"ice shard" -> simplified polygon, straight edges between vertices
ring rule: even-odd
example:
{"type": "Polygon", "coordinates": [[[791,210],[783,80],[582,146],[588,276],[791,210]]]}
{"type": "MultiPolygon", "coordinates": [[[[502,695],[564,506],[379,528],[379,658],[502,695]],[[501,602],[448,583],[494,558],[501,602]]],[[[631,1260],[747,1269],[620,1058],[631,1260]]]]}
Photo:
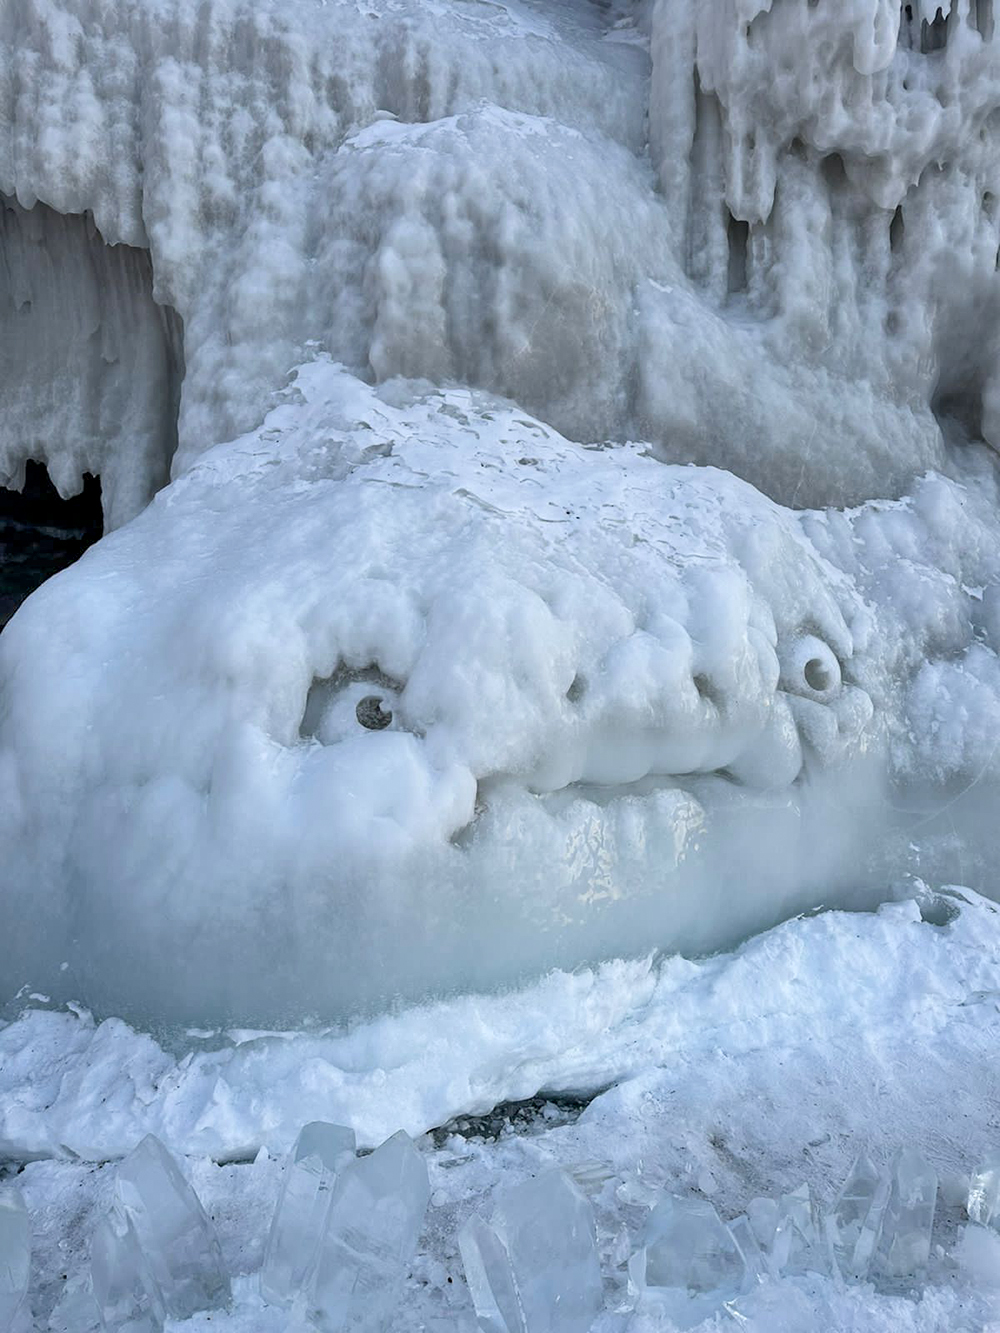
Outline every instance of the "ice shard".
{"type": "Polygon", "coordinates": [[[459,1248],[482,1333],[587,1333],[601,1308],[602,1286],[592,1207],[576,1184],[562,1170],[552,1170],[499,1194],[489,1222],[473,1215],[459,1233],[459,1248]]]}
{"type": "Polygon", "coordinates": [[[747,1215],[741,1215],[729,1222],[728,1227],[731,1234],[736,1243],[744,1262],[746,1270],[744,1286],[750,1286],[765,1276],[768,1271],[768,1264],[749,1219],[747,1215]]]}
{"type": "Polygon", "coordinates": [[[780,1219],[772,1243],[771,1262],[774,1273],[798,1275],[808,1272],[826,1273],[829,1266],[821,1244],[820,1233],[815,1223],[809,1186],[804,1183],[794,1191],[781,1197],[779,1204],[780,1219]]]}
{"type": "Polygon", "coordinates": [[[889,1196],[890,1184],[887,1173],[876,1168],[867,1156],[861,1155],[856,1160],[836,1200],[824,1219],[824,1232],[830,1254],[842,1277],[862,1280],[867,1277],[878,1241],[889,1196]]]}
{"type": "Polygon", "coordinates": [[[91,1277],[93,1296],[100,1313],[103,1328],[114,1333],[162,1333],[165,1315],[163,1295],[140,1245],[130,1218],[122,1211],[116,1210],[110,1216],[102,1218],[96,1225],[91,1244],[91,1277]]]}
{"type": "Polygon", "coordinates": [[[320,1333],[375,1333],[389,1327],[409,1265],[415,1252],[430,1195],[426,1164],[407,1133],[399,1131],[372,1153],[349,1164],[339,1172],[332,1191],[325,1230],[319,1248],[308,1303],[308,1316],[320,1333]]]}
{"type": "Polygon", "coordinates": [[[876,1270],[888,1277],[909,1277],[923,1269],[929,1258],[938,1182],[936,1173],[915,1149],[907,1149],[898,1153],[893,1164],[890,1190],[875,1260],[876,1270]]]}
{"type": "Polygon", "coordinates": [[[733,1294],[739,1289],[745,1274],[744,1260],[733,1237],[721,1220],[715,1208],[708,1200],[667,1195],[654,1207],[646,1224],[643,1245],[630,1264],[630,1273],[639,1287],[682,1290],[700,1294],[733,1294]]]}
{"type": "Polygon", "coordinates": [[[200,1310],[222,1307],[230,1300],[230,1283],[224,1272],[219,1244],[213,1227],[193,1189],[185,1179],[173,1157],[156,1137],[148,1134],[119,1165],[116,1188],[121,1207],[130,1220],[149,1267],[163,1294],[167,1314],[175,1318],[186,1318],[200,1310]]]}
{"type": "Polygon", "coordinates": [[[989,1152],[971,1176],[967,1204],[967,1213],[970,1220],[978,1225],[1000,1227],[1000,1151],[989,1152]]]}
{"type": "Polygon", "coordinates": [[[334,1182],[339,1169],[354,1159],[356,1144],[354,1130],[318,1120],[303,1127],[285,1163],[283,1179],[266,1246],[260,1281],[261,1296],[272,1305],[287,1306],[306,1285],[314,1268],[334,1182]]]}
{"type": "Polygon", "coordinates": [[[22,1193],[14,1188],[0,1189],[0,1333],[15,1328],[15,1320],[20,1312],[23,1316],[30,1274],[31,1240],[29,1217],[22,1193]]]}

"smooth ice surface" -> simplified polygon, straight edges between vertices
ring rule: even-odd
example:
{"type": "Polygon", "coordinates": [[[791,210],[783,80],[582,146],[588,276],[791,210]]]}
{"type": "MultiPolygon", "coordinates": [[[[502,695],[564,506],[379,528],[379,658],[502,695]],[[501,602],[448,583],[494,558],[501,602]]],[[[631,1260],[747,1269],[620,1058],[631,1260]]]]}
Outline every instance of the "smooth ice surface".
{"type": "Polygon", "coordinates": [[[977,1166],[971,1176],[967,1202],[967,1211],[970,1221],[985,1226],[1000,1226],[1000,1150],[989,1153],[977,1166]]]}
{"type": "Polygon", "coordinates": [[[544,1171],[534,1179],[499,1193],[488,1224],[474,1215],[460,1231],[458,1242],[480,1328],[486,1333],[588,1333],[602,1303],[601,1273],[597,1253],[593,1210],[584,1195],[563,1171],[544,1171]]]}
{"type": "Polygon", "coordinates": [[[130,1218],[122,1213],[98,1219],[94,1229],[90,1252],[92,1290],[104,1327],[117,1333],[161,1333],[165,1316],[163,1297],[140,1245],[130,1218]]]}
{"type": "Polygon", "coordinates": [[[863,1280],[867,1277],[878,1240],[890,1190],[888,1173],[876,1167],[867,1156],[861,1154],[855,1162],[831,1209],[824,1217],[824,1231],[840,1273],[844,1278],[863,1280]]]}
{"type": "Polygon", "coordinates": [[[732,1236],[721,1220],[714,1205],[708,1199],[686,1198],[667,1194],[653,1209],[645,1225],[642,1246],[630,1263],[630,1270],[638,1286],[649,1289],[666,1288],[702,1295],[719,1295],[720,1300],[738,1291],[745,1275],[744,1261],[732,1236]]]}
{"type": "Polygon", "coordinates": [[[308,1300],[308,1316],[320,1333],[341,1333],[341,1329],[377,1333],[391,1326],[409,1264],[416,1250],[430,1194],[426,1163],[405,1131],[399,1131],[370,1154],[344,1167],[336,1177],[308,1300]]]}
{"type": "Polygon", "coordinates": [[[354,1159],[356,1141],[353,1129],[324,1122],[311,1122],[302,1128],[285,1162],[281,1187],[266,1245],[260,1280],[261,1295],[269,1303],[283,1306],[292,1302],[311,1276],[322,1237],[332,1188],[339,1169],[354,1159]]]}
{"type": "Polygon", "coordinates": [[[219,1245],[210,1219],[170,1153],[154,1135],[147,1135],[117,1167],[116,1195],[133,1228],[149,1268],[162,1293],[167,1312],[174,1318],[186,1318],[198,1311],[225,1306],[230,1296],[229,1278],[224,1272],[219,1245]]]}
{"type": "Polygon", "coordinates": [[[19,1190],[8,1186],[0,1188],[0,1330],[14,1329],[17,1316],[23,1309],[30,1278],[31,1256],[31,1234],[29,1218],[23,1196],[19,1190]]]}
{"type": "Polygon", "coordinates": [[[908,1277],[924,1269],[928,1261],[936,1206],[938,1181],[937,1174],[917,1150],[910,1148],[899,1151],[892,1166],[889,1196],[883,1219],[881,1235],[874,1260],[875,1268],[887,1277],[908,1277]]]}

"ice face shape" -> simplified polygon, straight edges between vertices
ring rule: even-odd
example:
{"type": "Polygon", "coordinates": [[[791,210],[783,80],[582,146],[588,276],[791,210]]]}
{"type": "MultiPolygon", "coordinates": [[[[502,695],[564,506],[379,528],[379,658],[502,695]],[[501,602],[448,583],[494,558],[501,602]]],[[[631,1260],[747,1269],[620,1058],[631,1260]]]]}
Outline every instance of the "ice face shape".
{"type": "Polygon", "coordinates": [[[259,432],[213,453],[140,517],[27,602],[4,633],[0,658],[13,708],[0,736],[4,773],[20,795],[0,805],[12,882],[25,886],[17,930],[34,955],[51,946],[54,976],[118,1007],[144,995],[153,1009],[224,1006],[273,1018],[311,1003],[328,1012],[469,981],[483,985],[555,963],[661,945],[708,947],[798,903],[809,904],[848,805],[866,795],[860,775],[880,748],[865,660],[870,615],[862,599],[804,535],[798,519],[723,472],[665,468],[634,447],[584,450],[495,400],[398,386],[380,395],[318,358],[259,432]],[[60,885],[95,936],[86,953],[58,938],[36,884],[60,885]],[[826,807],[821,775],[849,765],[857,780],[826,807]],[[703,859],[740,848],[741,891],[703,859]],[[48,838],[35,839],[27,811],[44,812],[48,838]],[[97,752],[88,738],[110,726],[116,741],[97,752]],[[118,938],[113,968],[96,960],[118,938]],[[727,825],[706,840],[706,820],[727,825]]]}
{"type": "Polygon", "coordinates": [[[414,1256],[430,1194],[426,1164],[407,1134],[401,1130],[373,1152],[342,1168],[333,1190],[308,1301],[308,1316],[320,1333],[380,1333],[389,1327],[409,1265],[414,1256]]]}
{"type": "Polygon", "coordinates": [[[311,1278],[324,1228],[332,1189],[339,1169],[355,1158],[355,1135],[353,1130],[323,1122],[313,1122],[303,1127],[285,1163],[281,1187],[265,1250],[260,1280],[261,1295],[269,1304],[286,1305],[291,1303],[311,1278]]]}
{"type": "Polygon", "coordinates": [[[16,1316],[23,1311],[30,1275],[31,1241],[29,1217],[21,1191],[5,1186],[0,1191],[0,1329],[6,1330],[13,1327],[16,1316]]]}
{"type": "Polygon", "coordinates": [[[593,1211],[581,1191],[560,1171],[550,1171],[505,1191],[497,1198],[489,1224],[477,1217],[470,1218],[459,1234],[459,1245],[480,1328],[486,1333],[587,1333],[602,1306],[602,1284],[597,1252],[593,1211]]]}
{"type": "MultiPolygon", "coordinates": [[[[230,1298],[229,1280],[224,1271],[218,1240],[203,1207],[169,1152],[155,1136],[147,1135],[119,1165],[116,1182],[117,1199],[139,1244],[143,1259],[163,1297],[167,1313],[176,1318],[186,1318],[199,1311],[224,1306],[230,1298]]],[[[119,1281],[108,1279],[108,1288],[126,1286],[119,1281]]],[[[116,1266],[125,1261],[118,1256],[109,1256],[116,1266]]]]}

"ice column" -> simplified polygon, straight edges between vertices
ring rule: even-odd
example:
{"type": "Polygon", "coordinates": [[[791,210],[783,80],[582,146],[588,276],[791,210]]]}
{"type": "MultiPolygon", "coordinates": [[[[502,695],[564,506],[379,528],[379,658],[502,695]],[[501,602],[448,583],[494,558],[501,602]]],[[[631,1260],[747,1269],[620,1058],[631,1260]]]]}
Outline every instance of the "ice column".
{"type": "Polygon", "coordinates": [[[910,1276],[925,1266],[929,1257],[937,1189],[937,1175],[916,1150],[910,1149],[898,1153],[893,1165],[890,1192],[882,1228],[882,1233],[875,1260],[877,1269],[888,1277],[910,1276]]]}
{"type": "Polygon", "coordinates": [[[16,1188],[0,1189],[0,1333],[13,1329],[15,1319],[22,1310],[29,1284],[31,1247],[29,1218],[23,1196],[16,1188]]]}
{"type": "Polygon", "coordinates": [[[354,1130],[324,1122],[311,1122],[303,1127],[285,1164],[284,1175],[266,1246],[260,1281],[261,1296],[273,1305],[287,1306],[306,1285],[314,1268],[333,1185],[339,1168],[355,1158],[354,1130]]]}
{"type": "Polygon", "coordinates": [[[176,1318],[186,1318],[200,1310],[224,1306],[230,1299],[230,1284],[223,1270],[221,1253],[215,1231],[194,1191],[188,1184],[173,1157],[155,1136],[149,1134],[119,1166],[116,1189],[121,1206],[132,1225],[152,1274],[163,1293],[167,1313],[176,1318]]]}
{"type": "Polygon", "coordinates": [[[386,1328],[394,1312],[408,1267],[415,1253],[429,1197],[427,1166],[405,1131],[400,1131],[368,1156],[355,1160],[340,1171],[332,1190],[326,1225],[320,1244],[309,1303],[309,1319],[323,1333],[339,1333],[343,1330],[372,1333],[386,1328]]]}
{"type": "Polygon", "coordinates": [[[1000,1227],[1000,1152],[994,1151],[987,1155],[971,1177],[967,1206],[968,1217],[972,1222],[987,1226],[1000,1227]]]}
{"type": "Polygon", "coordinates": [[[824,1230],[830,1252],[842,1277],[862,1280],[867,1277],[876,1248],[889,1196],[890,1183],[887,1174],[878,1170],[866,1156],[862,1155],[857,1158],[831,1210],[824,1219],[824,1230]]]}
{"type": "Polygon", "coordinates": [[[459,1232],[459,1247],[480,1326],[484,1333],[588,1333],[602,1303],[602,1285],[592,1207],[575,1183],[560,1170],[552,1170],[499,1194],[489,1223],[474,1215],[459,1232]]]}
{"type": "Polygon", "coordinates": [[[161,1333],[165,1316],[163,1297],[140,1246],[130,1219],[124,1213],[117,1212],[98,1221],[91,1243],[91,1279],[94,1298],[100,1311],[103,1326],[118,1333],[161,1333]]]}

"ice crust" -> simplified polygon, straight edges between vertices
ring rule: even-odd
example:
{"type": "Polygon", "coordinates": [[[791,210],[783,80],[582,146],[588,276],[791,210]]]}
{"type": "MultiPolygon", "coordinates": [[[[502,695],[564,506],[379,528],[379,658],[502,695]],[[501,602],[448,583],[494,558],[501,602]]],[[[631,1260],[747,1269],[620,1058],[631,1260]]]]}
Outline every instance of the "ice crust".
{"type": "Polygon", "coordinates": [[[0,982],[156,1020],[278,1022],[337,1015],[647,949],[712,950],[815,903],[872,903],[899,875],[990,884],[1000,716],[1000,549],[992,453],[996,430],[997,54],[987,3],[905,11],[885,0],[716,0],[594,5],[210,0],[9,0],[0,19],[0,184],[7,311],[1,472],[15,480],[33,450],[67,493],[87,467],[104,475],[110,527],[142,512],[28,601],[0,638],[0,883],[10,913],[0,943],[0,982]],[[34,423],[22,382],[32,374],[51,399],[34,423]],[[184,362],[175,451],[172,410],[184,362]]]}

